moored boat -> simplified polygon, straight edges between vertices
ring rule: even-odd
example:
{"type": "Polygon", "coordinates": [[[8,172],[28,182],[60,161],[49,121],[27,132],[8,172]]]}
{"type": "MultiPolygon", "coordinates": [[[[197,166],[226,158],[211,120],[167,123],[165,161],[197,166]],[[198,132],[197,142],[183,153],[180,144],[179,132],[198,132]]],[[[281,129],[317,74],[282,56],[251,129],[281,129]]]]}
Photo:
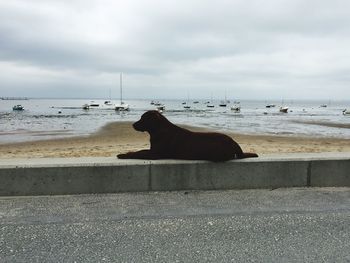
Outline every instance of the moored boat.
{"type": "Polygon", "coordinates": [[[129,105],[123,102],[119,103],[121,104],[116,104],[114,109],[117,111],[128,111],[130,110],[129,105]]]}
{"type": "Polygon", "coordinates": [[[90,107],[97,108],[101,105],[100,104],[93,101],[92,100],[89,106],[90,107]]]}
{"type": "Polygon", "coordinates": [[[82,107],[82,109],[87,110],[91,107],[90,106],[89,104],[83,104],[82,107]]]}
{"type": "Polygon", "coordinates": [[[129,105],[129,104],[123,102],[122,91],[122,73],[120,73],[120,103],[115,105],[115,111],[128,111],[130,110],[129,105]]]}
{"type": "Polygon", "coordinates": [[[165,110],[165,105],[160,105],[156,106],[157,111],[161,113],[165,110]]]}
{"type": "Polygon", "coordinates": [[[232,111],[236,113],[240,113],[241,109],[240,102],[236,102],[231,108],[232,111]]]}
{"type": "Polygon", "coordinates": [[[15,107],[14,105],[12,109],[15,111],[23,111],[24,109],[25,108],[21,105],[15,105],[15,107]]]}
{"type": "Polygon", "coordinates": [[[288,109],[290,108],[287,107],[280,107],[279,111],[283,113],[288,113],[288,109]]]}

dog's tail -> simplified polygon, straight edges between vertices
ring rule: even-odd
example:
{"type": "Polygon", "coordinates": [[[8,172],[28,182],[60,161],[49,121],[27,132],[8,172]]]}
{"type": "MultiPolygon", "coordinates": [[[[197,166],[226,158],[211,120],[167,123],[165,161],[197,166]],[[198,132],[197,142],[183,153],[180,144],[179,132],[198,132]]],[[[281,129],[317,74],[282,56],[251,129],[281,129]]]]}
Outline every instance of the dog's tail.
{"type": "Polygon", "coordinates": [[[246,158],[257,157],[259,156],[255,153],[242,153],[241,158],[246,158]]]}

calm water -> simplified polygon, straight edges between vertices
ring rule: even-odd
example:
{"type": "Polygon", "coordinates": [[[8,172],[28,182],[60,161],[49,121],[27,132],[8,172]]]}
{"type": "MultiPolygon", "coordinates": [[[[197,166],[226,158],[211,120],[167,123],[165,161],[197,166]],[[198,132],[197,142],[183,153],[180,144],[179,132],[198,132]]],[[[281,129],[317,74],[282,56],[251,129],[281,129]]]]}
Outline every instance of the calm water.
{"type": "MultiPolygon", "coordinates": [[[[319,107],[326,102],[318,101],[285,101],[283,105],[289,107],[290,112],[286,114],[279,113],[280,101],[240,101],[241,109],[240,113],[231,112],[232,101],[226,108],[218,107],[219,101],[212,101],[216,108],[207,108],[204,101],[200,101],[196,104],[189,100],[190,110],[185,110],[180,100],[162,100],[166,107],[163,114],[170,120],[178,124],[185,124],[212,128],[223,131],[230,131],[249,134],[270,134],[296,136],[308,136],[350,138],[350,116],[343,116],[342,112],[345,108],[350,109],[350,101],[339,102],[333,101],[327,103],[327,107],[319,107]],[[264,106],[269,103],[277,104],[275,108],[268,109],[264,106]],[[344,127],[334,127],[340,124],[344,127]]],[[[147,100],[129,100],[131,111],[120,113],[107,108],[84,110],[79,107],[86,103],[90,103],[90,100],[77,100],[31,99],[29,100],[0,100],[0,143],[25,141],[79,135],[87,135],[93,133],[107,123],[122,121],[137,121],[144,111],[156,108],[147,100]],[[17,104],[24,106],[25,110],[20,112],[13,111],[12,107],[17,104]]],[[[95,100],[96,103],[103,104],[103,100],[95,100]]]]}

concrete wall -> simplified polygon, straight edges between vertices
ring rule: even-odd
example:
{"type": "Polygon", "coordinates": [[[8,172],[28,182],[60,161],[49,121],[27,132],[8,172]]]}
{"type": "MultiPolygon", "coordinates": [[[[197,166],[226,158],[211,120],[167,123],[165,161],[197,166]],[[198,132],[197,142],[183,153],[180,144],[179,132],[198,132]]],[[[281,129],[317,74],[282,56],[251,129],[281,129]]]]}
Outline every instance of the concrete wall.
{"type": "Polygon", "coordinates": [[[302,155],[298,154],[281,156],[270,156],[219,163],[200,161],[176,161],[172,160],[150,161],[119,160],[115,158],[29,159],[22,159],[0,160],[0,196],[15,195],[44,195],[67,194],[104,193],[150,191],[195,190],[236,189],[294,187],[331,186],[350,186],[350,153],[345,154],[317,155],[302,155]]]}

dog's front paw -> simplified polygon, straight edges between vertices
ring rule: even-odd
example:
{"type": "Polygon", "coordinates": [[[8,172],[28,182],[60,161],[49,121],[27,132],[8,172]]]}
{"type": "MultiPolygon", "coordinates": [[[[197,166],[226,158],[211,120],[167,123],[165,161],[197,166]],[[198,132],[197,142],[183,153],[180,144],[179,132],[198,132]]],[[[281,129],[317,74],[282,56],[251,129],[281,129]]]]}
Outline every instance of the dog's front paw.
{"type": "Polygon", "coordinates": [[[118,153],[117,158],[122,159],[127,159],[128,158],[127,154],[119,154],[118,153]]]}

